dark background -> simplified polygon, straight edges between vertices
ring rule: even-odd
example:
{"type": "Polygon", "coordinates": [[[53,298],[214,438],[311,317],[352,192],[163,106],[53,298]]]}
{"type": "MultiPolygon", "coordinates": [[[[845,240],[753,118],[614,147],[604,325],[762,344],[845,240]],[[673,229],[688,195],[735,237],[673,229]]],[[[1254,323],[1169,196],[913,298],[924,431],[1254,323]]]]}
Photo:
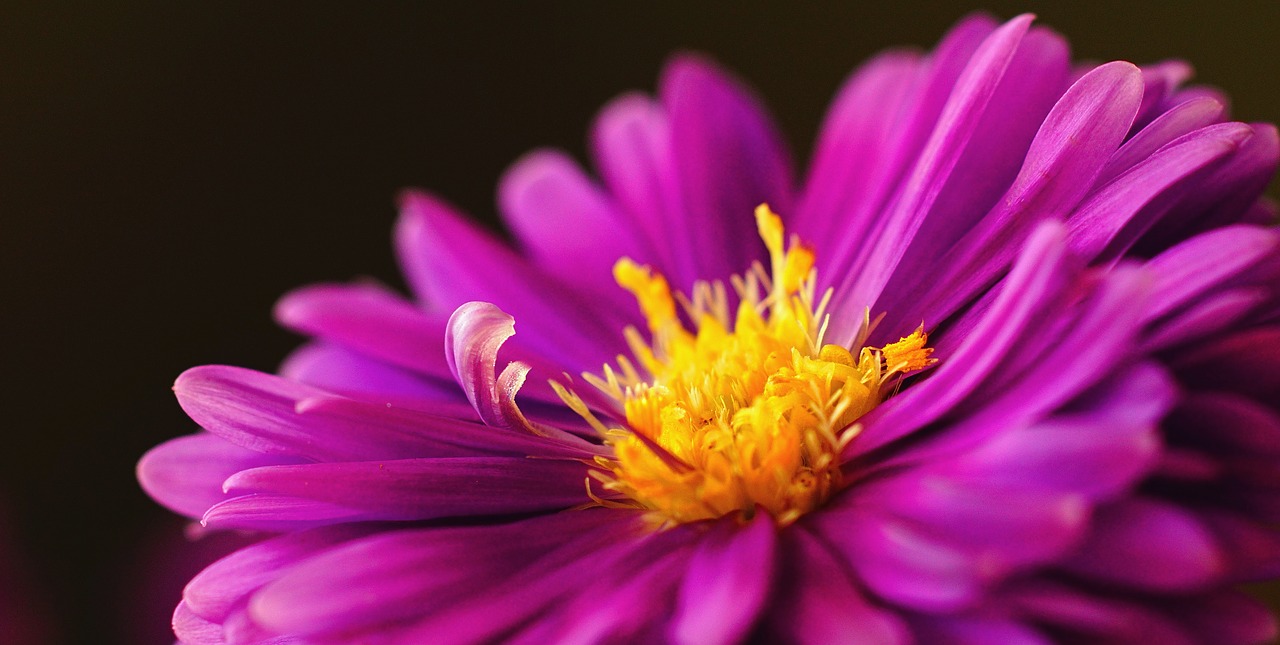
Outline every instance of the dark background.
{"type": "MultiPolygon", "coordinates": [[[[0,488],[35,591],[68,643],[167,642],[167,617],[186,571],[162,554],[178,538],[181,525],[137,490],[133,463],[151,445],[194,430],[167,389],[181,369],[218,362],[270,370],[299,340],[273,326],[269,313],[275,297],[298,284],[368,275],[399,286],[389,244],[394,194],[405,185],[436,189],[487,222],[493,219],[492,189],[503,167],[534,146],[560,145],[581,158],[587,124],[600,105],[623,90],[652,87],[665,56],[681,48],[705,50],[760,90],[803,161],[828,99],[852,67],[879,49],[897,45],[932,46],[951,23],[976,6],[968,3],[716,3],[561,3],[539,6],[340,5],[333,3],[71,3],[9,4],[0,9],[0,360],[4,377],[0,488]]],[[[1147,62],[1178,56],[1196,64],[1198,81],[1224,87],[1233,97],[1237,119],[1280,121],[1276,38],[1280,3],[1164,2],[1034,4],[987,1],[982,5],[1004,19],[1029,8],[1072,40],[1077,58],[1147,62]]]]}

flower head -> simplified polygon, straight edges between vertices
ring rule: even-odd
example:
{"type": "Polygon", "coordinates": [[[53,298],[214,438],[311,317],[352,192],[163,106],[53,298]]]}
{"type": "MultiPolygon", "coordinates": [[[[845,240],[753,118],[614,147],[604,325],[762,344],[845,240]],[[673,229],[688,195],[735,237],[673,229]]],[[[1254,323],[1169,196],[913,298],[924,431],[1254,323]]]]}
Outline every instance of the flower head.
{"type": "Polygon", "coordinates": [[[628,94],[605,107],[592,130],[598,181],[559,152],[532,152],[504,177],[498,199],[520,250],[498,242],[432,195],[407,193],[395,239],[415,302],[369,284],[311,286],[284,297],[276,312],[282,324],[315,337],[274,375],[217,365],[190,369],[174,385],[180,404],[205,431],[158,446],[138,465],[141,484],[159,501],[212,527],[277,533],[210,566],[188,585],[174,623],[183,642],[681,642],[1032,643],[1065,642],[1257,643],[1275,635],[1274,618],[1232,585],[1280,575],[1280,369],[1280,238],[1261,192],[1276,169],[1280,146],[1274,126],[1230,122],[1215,90],[1184,86],[1185,64],[1072,66],[1065,41],[1023,16],[1001,25],[981,16],[962,21],[932,53],[887,52],[856,71],[834,101],[803,183],[793,181],[785,146],[749,92],[705,60],[679,57],[665,71],[657,98],[628,94]]]}

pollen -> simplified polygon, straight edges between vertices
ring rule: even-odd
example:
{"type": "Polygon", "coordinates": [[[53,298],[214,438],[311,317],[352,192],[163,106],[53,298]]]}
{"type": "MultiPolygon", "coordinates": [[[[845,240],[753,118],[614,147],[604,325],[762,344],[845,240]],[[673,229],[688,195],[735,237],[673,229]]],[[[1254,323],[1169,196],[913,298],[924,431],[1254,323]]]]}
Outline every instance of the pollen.
{"type": "Polygon", "coordinates": [[[731,317],[727,287],[717,282],[697,282],[690,295],[673,293],[664,276],[625,257],[614,265],[615,281],[633,294],[647,323],[648,338],[635,328],[625,330],[634,361],[622,355],[600,375],[584,375],[585,379],[617,402],[625,413],[625,425],[610,426],[596,419],[572,391],[555,384],[564,401],[596,427],[615,451],[612,458],[599,457],[589,473],[603,492],[592,497],[602,504],[640,507],[656,525],[680,524],[737,514],[743,520],[767,511],[778,524],[788,524],[827,501],[842,485],[840,453],[861,431],[857,420],[878,405],[904,376],[933,364],[924,326],[884,348],[835,346],[823,342],[830,292],[816,298],[814,252],[794,237],[786,241],[781,219],[763,204],[755,212],[757,230],[769,253],[770,267],[758,263],[730,281],[738,303],[731,317]]]}

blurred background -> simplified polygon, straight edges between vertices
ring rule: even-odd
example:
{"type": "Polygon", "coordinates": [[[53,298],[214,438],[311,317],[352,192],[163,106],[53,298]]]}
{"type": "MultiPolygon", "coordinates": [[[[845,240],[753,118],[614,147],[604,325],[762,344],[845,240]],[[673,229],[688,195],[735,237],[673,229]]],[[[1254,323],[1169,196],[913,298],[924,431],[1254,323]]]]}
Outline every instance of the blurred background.
{"type": "MultiPolygon", "coordinates": [[[[826,104],[847,72],[873,52],[894,45],[930,47],[953,22],[974,8],[1006,18],[1028,9],[1071,39],[1078,59],[1147,61],[1184,57],[1198,68],[1197,81],[1222,87],[1232,96],[1237,119],[1280,121],[1280,59],[1274,42],[1280,2],[1031,3],[987,2],[637,3],[466,4],[261,3],[7,2],[0,10],[0,342],[4,440],[0,453],[0,529],[10,544],[0,548],[0,581],[45,624],[50,643],[172,643],[167,621],[184,580],[236,540],[225,536],[183,550],[182,523],[143,496],[133,478],[134,463],[150,446],[195,429],[168,391],[176,374],[196,364],[225,363],[270,370],[300,339],[274,327],[269,314],[276,296],[303,283],[368,276],[400,286],[389,244],[396,192],[407,185],[435,189],[486,222],[494,222],[493,185],[505,166],[531,148],[551,144],[583,157],[586,125],[603,102],[628,89],[652,89],[664,58],[680,48],[706,51],[757,88],[790,138],[797,160],[805,159],[826,104]]],[[[22,642],[15,624],[0,614],[0,642],[22,642]]]]}

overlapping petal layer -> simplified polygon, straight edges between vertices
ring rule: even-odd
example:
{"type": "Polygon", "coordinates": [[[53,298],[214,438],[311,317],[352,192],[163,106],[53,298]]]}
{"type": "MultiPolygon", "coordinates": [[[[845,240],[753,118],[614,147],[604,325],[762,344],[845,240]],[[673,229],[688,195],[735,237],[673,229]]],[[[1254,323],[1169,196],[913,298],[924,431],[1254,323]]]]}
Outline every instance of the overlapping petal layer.
{"type": "Polygon", "coordinates": [[[280,376],[214,365],[188,371],[174,385],[180,404],[205,432],[156,447],[138,466],[143,487],[160,502],[207,525],[280,533],[219,562],[191,582],[174,618],[179,639],[191,643],[745,642],[882,643],[1260,643],[1277,633],[1273,617],[1230,585],[1280,575],[1280,235],[1264,224],[1275,210],[1260,197],[1280,158],[1275,127],[1227,121],[1225,100],[1213,90],[1185,86],[1186,64],[1072,66],[1066,41],[1023,16],[1002,25],[982,16],[964,20],[929,54],[890,51],[867,64],[837,93],[803,182],[794,181],[788,152],[759,102],[738,82],[699,57],[677,57],[662,75],[657,97],[629,93],[604,108],[591,131],[596,179],[561,152],[539,150],[518,162],[500,184],[499,206],[519,245],[509,248],[432,195],[407,193],[395,241],[415,302],[370,285],[308,287],[287,296],[276,309],[280,322],[316,340],[287,360],[280,376]],[[629,500],[588,487],[591,469],[612,459],[613,444],[587,418],[626,425],[619,402],[574,379],[627,351],[626,325],[643,326],[613,285],[612,263],[629,256],[693,295],[697,281],[726,279],[768,256],[750,233],[752,209],[768,202],[813,250],[820,285],[831,289],[826,343],[880,347],[924,325],[938,361],[865,416],[841,456],[842,487],[823,506],[784,526],[762,511],[655,528],[629,500]],[[547,378],[572,387],[581,409],[568,410],[547,378]]]}

